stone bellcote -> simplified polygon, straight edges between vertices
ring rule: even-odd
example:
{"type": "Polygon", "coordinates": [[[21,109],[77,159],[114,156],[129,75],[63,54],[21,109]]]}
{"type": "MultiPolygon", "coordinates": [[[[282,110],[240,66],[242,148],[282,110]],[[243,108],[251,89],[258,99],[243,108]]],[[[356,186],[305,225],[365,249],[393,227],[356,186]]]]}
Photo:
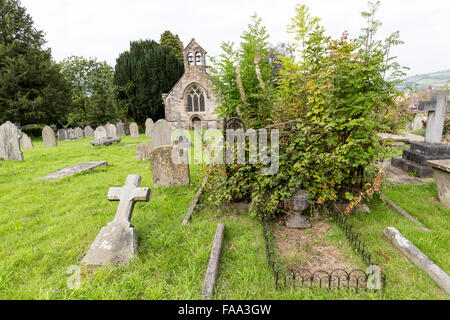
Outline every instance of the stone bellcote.
{"type": "Polygon", "coordinates": [[[184,62],[185,70],[196,69],[203,72],[206,72],[206,52],[193,38],[183,51],[184,58],[184,62]]]}

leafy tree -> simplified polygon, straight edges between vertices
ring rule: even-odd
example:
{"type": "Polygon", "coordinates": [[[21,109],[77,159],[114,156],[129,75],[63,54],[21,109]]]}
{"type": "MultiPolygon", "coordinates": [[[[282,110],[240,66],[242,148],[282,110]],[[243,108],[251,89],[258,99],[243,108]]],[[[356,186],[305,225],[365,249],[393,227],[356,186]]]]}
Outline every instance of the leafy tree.
{"type": "Polygon", "coordinates": [[[31,17],[21,5],[20,0],[0,0],[0,123],[9,120],[22,125],[34,123],[60,124],[64,121],[66,110],[70,109],[70,88],[60,72],[60,68],[52,59],[50,49],[43,49],[45,41],[43,32],[35,29],[31,17]]]}
{"type": "Polygon", "coordinates": [[[64,60],[61,64],[62,72],[67,81],[71,84],[72,92],[72,108],[68,115],[68,124],[73,126],[80,125],[80,126],[89,125],[97,126],[108,122],[112,122],[122,118],[115,106],[114,99],[113,89],[114,69],[105,62],[100,62],[95,59],[88,59],[81,57],[73,56],[64,60]]]}
{"type": "Polygon", "coordinates": [[[162,94],[168,92],[179,79],[182,75],[184,71],[184,64],[178,59],[173,50],[154,41],[150,40],[131,41],[130,50],[122,53],[117,60],[115,70],[114,82],[115,86],[115,93],[121,110],[126,117],[126,119],[130,118],[140,123],[144,122],[146,118],[150,117],[154,120],[164,118],[164,107],[162,99],[162,94]]]}
{"type": "Polygon", "coordinates": [[[160,44],[170,48],[174,51],[179,60],[183,63],[184,63],[184,59],[183,52],[184,46],[178,35],[174,35],[169,31],[168,30],[161,34],[160,40],[160,44]]]}
{"type": "Polygon", "coordinates": [[[273,52],[268,41],[269,36],[266,29],[262,24],[262,20],[256,14],[251,17],[251,22],[246,30],[241,37],[242,40],[237,50],[234,49],[234,44],[229,42],[222,43],[221,48],[223,52],[218,56],[211,59],[214,65],[211,69],[214,87],[214,89],[217,94],[220,104],[217,110],[220,116],[230,117],[231,116],[238,116],[245,120],[248,127],[258,128],[270,122],[271,98],[274,92],[273,88],[272,65],[270,61],[273,56],[273,52]]]}

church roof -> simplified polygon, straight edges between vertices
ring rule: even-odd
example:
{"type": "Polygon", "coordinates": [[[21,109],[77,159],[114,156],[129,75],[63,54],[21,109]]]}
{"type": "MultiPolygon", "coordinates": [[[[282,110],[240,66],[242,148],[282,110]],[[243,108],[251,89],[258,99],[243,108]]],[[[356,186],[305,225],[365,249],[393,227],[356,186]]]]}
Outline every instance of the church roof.
{"type": "Polygon", "coordinates": [[[184,51],[188,51],[189,49],[193,48],[197,51],[203,51],[203,54],[205,54],[207,53],[205,49],[200,46],[195,40],[193,37],[192,39],[187,45],[184,50],[184,51]]]}

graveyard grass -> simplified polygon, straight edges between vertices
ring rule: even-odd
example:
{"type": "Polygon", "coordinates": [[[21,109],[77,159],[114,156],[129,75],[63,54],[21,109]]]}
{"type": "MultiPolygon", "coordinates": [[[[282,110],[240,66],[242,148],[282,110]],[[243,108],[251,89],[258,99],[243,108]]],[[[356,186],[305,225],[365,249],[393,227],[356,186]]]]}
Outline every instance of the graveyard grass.
{"type": "MultiPolygon", "coordinates": [[[[450,271],[448,222],[449,211],[436,202],[437,192],[434,184],[390,187],[384,192],[434,231],[430,233],[424,232],[376,198],[370,203],[372,213],[352,217],[352,223],[363,236],[387,277],[387,289],[377,293],[299,288],[275,290],[273,277],[267,263],[261,224],[246,214],[231,213],[223,214],[219,210],[205,207],[195,212],[190,226],[182,227],[181,222],[203,178],[200,166],[191,166],[191,186],[153,189],[150,162],[135,160],[135,146],[125,146],[148,141],[142,134],[140,138],[124,137],[121,143],[106,147],[90,147],[88,139],[76,141],[58,142],[58,148],[45,148],[41,140],[33,140],[35,150],[24,150],[25,162],[0,161],[0,299],[200,299],[202,287],[214,235],[218,223],[225,223],[226,228],[219,275],[213,299],[447,299],[445,293],[423,272],[410,263],[383,235],[384,226],[395,226],[446,272],[450,271]],[[81,266],[81,287],[77,290],[70,290],[66,283],[73,273],[66,273],[70,266],[77,265],[87,251],[102,227],[114,218],[118,203],[108,201],[106,196],[110,187],[123,185],[129,173],[142,175],[141,186],[152,188],[151,202],[136,204],[132,221],[138,233],[139,248],[137,257],[129,264],[118,268],[107,267],[97,268],[81,266]],[[42,176],[80,162],[107,160],[109,165],[55,181],[44,181],[42,176]],[[377,255],[376,250],[385,253],[390,259],[377,255]]],[[[333,226],[329,241],[340,244],[347,242],[339,228],[333,226]]],[[[360,259],[348,246],[344,245],[342,251],[352,259],[360,259]]]]}

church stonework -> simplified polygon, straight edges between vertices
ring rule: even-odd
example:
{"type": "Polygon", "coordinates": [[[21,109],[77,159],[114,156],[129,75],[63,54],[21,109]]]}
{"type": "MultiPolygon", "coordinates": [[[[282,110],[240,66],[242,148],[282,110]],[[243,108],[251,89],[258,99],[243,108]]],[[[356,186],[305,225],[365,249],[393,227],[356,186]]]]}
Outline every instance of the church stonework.
{"type": "Polygon", "coordinates": [[[213,128],[218,129],[221,122],[217,119],[217,115],[213,113],[218,105],[213,91],[212,93],[212,82],[207,71],[206,62],[206,51],[192,39],[183,51],[184,57],[185,72],[168,94],[163,94],[163,99],[165,107],[165,118],[173,128],[176,128],[180,114],[184,129],[193,129],[195,125],[200,124],[203,129],[213,128]]]}

